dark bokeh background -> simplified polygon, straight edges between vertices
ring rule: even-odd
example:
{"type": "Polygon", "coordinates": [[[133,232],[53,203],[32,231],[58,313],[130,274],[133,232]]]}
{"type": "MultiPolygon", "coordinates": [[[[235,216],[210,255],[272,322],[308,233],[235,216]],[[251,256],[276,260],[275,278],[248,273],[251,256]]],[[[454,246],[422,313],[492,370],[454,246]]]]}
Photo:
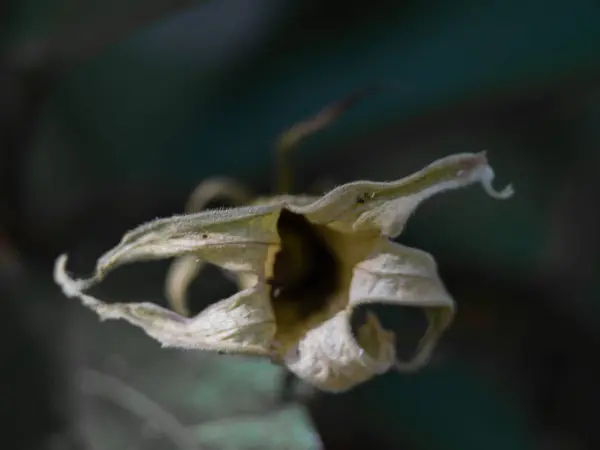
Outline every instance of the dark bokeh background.
{"type": "MultiPolygon", "coordinates": [[[[2,448],[25,449],[317,448],[319,439],[325,449],[514,449],[600,449],[598,424],[600,328],[599,238],[600,130],[600,4],[595,1],[386,1],[356,2],[248,0],[177,1],[171,0],[6,0],[0,7],[0,422],[2,448]],[[298,192],[361,178],[396,179],[450,153],[486,150],[501,183],[512,182],[518,194],[508,202],[494,202],[476,188],[442,196],[425,203],[412,220],[402,241],[433,253],[460,312],[429,367],[415,376],[385,375],[341,396],[311,393],[267,362],[163,350],[139,331],[122,324],[101,324],[77,303],[63,298],[51,279],[52,260],[62,251],[71,253],[70,269],[82,273],[129,228],[156,217],[180,212],[193,186],[206,177],[226,174],[246,183],[257,193],[272,192],[274,140],[282,130],[348,93],[377,83],[388,88],[361,102],[328,129],[308,139],[294,156],[298,192]]],[[[161,299],[164,264],[124,268],[107,282],[104,296],[130,300],[161,299]]],[[[197,309],[230,293],[233,287],[212,268],[192,286],[197,309]]],[[[402,318],[387,310],[386,321],[398,324],[402,318]]]]}

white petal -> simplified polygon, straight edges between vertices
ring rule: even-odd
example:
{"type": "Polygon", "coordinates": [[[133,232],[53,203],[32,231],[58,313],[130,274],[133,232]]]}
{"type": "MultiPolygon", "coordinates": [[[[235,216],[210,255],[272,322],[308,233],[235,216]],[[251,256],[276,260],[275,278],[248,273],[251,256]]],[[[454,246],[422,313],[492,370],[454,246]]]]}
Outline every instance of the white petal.
{"type": "MultiPolygon", "coordinates": [[[[204,253],[187,255],[175,259],[168,271],[165,284],[165,293],[171,307],[180,314],[189,315],[189,310],[187,306],[187,291],[191,283],[198,275],[205,265],[206,259],[210,257],[210,251],[204,253]]],[[[205,206],[207,202],[217,197],[224,197],[233,202],[249,201],[249,195],[244,187],[229,179],[212,178],[200,184],[195,190],[188,203],[187,208],[198,209],[205,206]]],[[[315,197],[299,196],[290,196],[285,195],[254,199],[253,206],[272,207],[276,212],[283,204],[298,205],[304,205],[314,201],[315,197]]],[[[256,277],[246,271],[233,274],[226,270],[224,275],[229,276],[243,289],[255,284],[256,277]]],[[[264,260],[264,247],[258,247],[256,256],[258,267],[264,260]]],[[[233,268],[231,262],[222,261],[220,265],[226,268],[233,268]]],[[[224,259],[224,249],[219,249],[220,259],[224,259]]],[[[239,256],[231,255],[232,261],[239,260],[239,256]]],[[[249,267],[237,268],[243,270],[249,267]]],[[[233,246],[234,251],[239,250],[233,246]]],[[[256,273],[258,269],[252,269],[256,273]]]]}
{"type": "MultiPolygon", "coordinates": [[[[199,183],[190,196],[186,205],[186,213],[193,213],[201,211],[212,201],[216,199],[225,200],[236,207],[249,203],[253,196],[249,189],[235,180],[222,177],[211,177],[199,183]]],[[[166,278],[165,287],[165,293],[171,307],[176,311],[188,317],[189,311],[187,304],[187,290],[190,284],[199,273],[205,265],[205,261],[194,255],[186,255],[173,261],[166,278]]]]}
{"type": "Polygon", "coordinates": [[[97,313],[101,319],[122,319],[141,328],[164,346],[222,352],[265,356],[270,354],[269,346],[275,333],[275,324],[266,289],[263,284],[243,291],[210,306],[193,318],[187,318],[151,303],[120,303],[108,304],[81,291],[91,286],[90,280],[74,280],[69,277],[65,269],[67,258],[63,255],[57,259],[54,272],[54,278],[67,296],[79,298],[83,304],[97,313]]]}
{"type": "Polygon", "coordinates": [[[271,205],[261,207],[245,207],[207,211],[195,214],[178,216],[164,219],[158,219],[140,226],[124,235],[120,243],[101,257],[98,261],[94,278],[99,281],[111,270],[123,264],[138,261],[167,258],[192,254],[204,260],[218,265],[230,271],[262,273],[269,245],[277,245],[279,241],[276,226],[280,208],[271,205]]]}
{"type": "Polygon", "coordinates": [[[254,205],[259,205],[264,207],[268,206],[285,207],[293,211],[305,207],[309,207],[319,201],[321,197],[305,195],[278,195],[276,196],[256,198],[252,203],[254,205]]]}
{"type": "Polygon", "coordinates": [[[171,307],[177,312],[186,316],[190,313],[187,304],[187,291],[190,284],[197,276],[204,266],[205,262],[194,255],[186,255],[173,261],[168,271],[165,283],[165,293],[171,307]]]}
{"type": "Polygon", "coordinates": [[[438,160],[412,175],[394,182],[381,182],[359,181],[339,186],[310,205],[289,207],[292,211],[306,216],[311,222],[329,225],[341,231],[377,231],[389,236],[394,237],[400,234],[408,218],[421,202],[435,194],[448,190],[463,187],[478,182],[482,184],[486,192],[495,198],[503,199],[512,196],[513,190],[510,186],[499,192],[494,190],[491,185],[494,174],[484,153],[476,154],[457,154],[438,160]]]}
{"type": "Polygon", "coordinates": [[[362,345],[355,338],[352,333],[349,314],[343,311],[319,326],[308,331],[298,344],[296,348],[288,353],[283,360],[288,369],[310,384],[324,391],[339,392],[349,389],[377,375],[385,372],[393,366],[395,359],[393,336],[382,329],[374,316],[369,316],[369,321],[359,332],[358,339],[362,345]]]}
{"type": "Polygon", "coordinates": [[[414,359],[406,363],[399,363],[399,368],[407,370],[417,369],[427,362],[440,336],[450,323],[454,314],[454,302],[439,278],[434,258],[425,252],[382,239],[369,257],[356,265],[350,288],[350,306],[368,303],[384,303],[424,308],[429,320],[428,330],[421,340],[414,359]]]}

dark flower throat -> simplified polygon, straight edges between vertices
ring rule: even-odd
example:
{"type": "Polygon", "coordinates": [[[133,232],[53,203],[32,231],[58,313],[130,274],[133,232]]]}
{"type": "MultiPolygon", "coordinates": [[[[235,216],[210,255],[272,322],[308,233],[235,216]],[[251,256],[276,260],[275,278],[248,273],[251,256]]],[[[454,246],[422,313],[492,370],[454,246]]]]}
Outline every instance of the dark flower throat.
{"type": "Polygon", "coordinates": [[[327,304],[328,299],[338,287],[339,281],[339,264],[336,257],[327,244],[322,233],[319,233],[319,226],[312,225],[308,220],[301,215],[283,209],[278,220],[277,228],[281,241],[281,248],[275,257],[272,275],[268,282],[271,286],[271,297],[276,315],[280,307],[287,310],[293,309],[294,313],[301,317],[306,317],[323,309],[327,304]]]}

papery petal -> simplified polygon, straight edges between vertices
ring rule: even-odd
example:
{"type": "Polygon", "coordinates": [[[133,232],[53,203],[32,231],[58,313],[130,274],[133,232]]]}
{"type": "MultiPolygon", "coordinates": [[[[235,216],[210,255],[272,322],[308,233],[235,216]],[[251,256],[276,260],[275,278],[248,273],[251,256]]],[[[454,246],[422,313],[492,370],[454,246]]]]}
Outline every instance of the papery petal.
{"type": "Polygon", "coordinates": [[[173,261],[168,271],[165,283],[165,293],[171,307],[177,312],[189,317],[190,312],[187,303],[187,291],[190,285],[205,265],[205,262],[193,254],[180,257],[173,261]]]}
{"type": "Polygon", "coordinates": [[[266,207],[268,206],[285,207],[292,211],[312,205],[318,202],[321,197],[309,195],[276,195],[278,196],[263,197],[259,197],[252,202],[252,205],[266,207]]]}
{"type": "Polygon", "coordinates": [[[349,305],[354,306],[367,303],[383,303],[424,308],[429,322],[428,328],[420,342],[414,358],[406,363],[398,362],[398,368],[405,370],[416,370],[427,362],[439,338],[452,320],[454,313],[454,302],[438,276],[436,264],[432,256],[423,251],[404,246],[382,238],[371,255],[356,265],[350,288],[349,305]]]}
{"type": "Polygon", "coordinates": [[[491,185],[495,173],[488,164],[485,152],[476,154],[457,154],[438,160],[412,175],[394,182],[382,182],[358,181],[337,187],[313,203],[303,206],[294,206],[290,208],[293,212],[304,215],[313,223],[326,224],[341,231],[376,231],[392,237],[397,236],[402,230],[407,219],[421,202],[435,194],[448,190],[462,187],[478,182],[482,184],[487,193],[495,198],[502,199],[510,197],[513,192],[512,187],[508,186],[500,192],[494,190],[491,185]]]}
{"type": "MultiPolygon", "coordinates": [[[[165,285],[165,293],[171,307],[180,314],[189,315],[189,309],[187,305],[187,291],[191,283],[198,275],[206,263],[201,252],[200,256],[193,254],[180,257],[174,260],[167,274],[165,285]]],[[[232,184],[229,179],[210,179],[203,183],[195,190],[188,206],[198,207],[205,204],[207,199],[217,194],[221,189],[225,188],[226,196],[234,201],[240,200],[243,191],[241,186],[232,184]]],[[[307,196],[295,196],[283,195],[279,196],[256,198],[251,205],[266,208],[272,208],[276,211],[284,205],[302,206],[314,202],[316,198],[307,196]]],[[[226,276],[232,276],[242,290],[254,284],[254,279],[248,272],[242,271],[235,274],[225,271],[226,276]]],[[[220,265],[226,268],[232,264],[225,261],[220,265]]],[[[224,256],[224,250],[220,248],[220,253],[224,256]]]]}
{"type": "Polygon", "coordinates": [[[82,292],[91,286],[90,280],[77,280],[70,278],[66,271],[67,258],[63,255],[57,259],[54,272],[54,279],[61,287],[66,296],[79,298],[83,304],[97,313],[101,320],[110,319],[122,319],[141,328],[164,346],[222,352],[265,356],[270,354],[269,345],[275,333],[275,324],[265,285],[257,285],[253,288],[242,291],[210,306],[193,318],[187,318],[152,303],[117,303],[109,304],[82,292]]]}
{"type": "MultiPolygon", "coordinates": [[[[249,203],[253,196],[247,187],[233,179],[222,177],[211,177],[198,184],[188,199],[185,210],[189,214],[204,210],[209,203],[217,199],[224,200],[235,206],[240,206],[249,203]]],[[[165,293],[171,307],[176,311],[187,316],[190,314],[187,305],[187,290],[190,284],[206,264],[204,260],[195,255],[186,255],[174,260],[167,274],[165,285],[165,293]]]]}
{"type": "MultiPolygon", "coordinates": [[[[187,291],[190,285],[206,265],[206,261],[193,254],[177,258],[172,262],[167,274],[165,284],[165,294],[171,308],[182,315],[189,316],[190,312],[188,306],[187,291]]],[[[258,278],[256,273],[248,272],[231,272],[224,269],[223,274],[225,278],[237,284],[240,289],[246,289],[256,284],[258,278]]],[[[258,268],[255,272],[260,272],[258,268]]],[[[222,265],[227,266],[226,262],[222,265]]]]}
{"type": "Polygon", "coordinates": [[[155,220],[140,226],[124,235],[120,243],[101,257],[98,261],[94,278],[99,281],[111,270],[126,263],[194,254],[199,258],[218,265],[230,271],[262,273],[269,245],[277,245],[279,241],[276,228],[280,207],[269,206],[245,207],[206,211],[200,213],[155,220]]]}
{"type": "Polygon", "coordinates": [[[289,370],[308,383],[324,391],[339,392],[349,389],[379,374],[386,372],[394,365],[395,355],[393,335],[383,330],[374,316],[369,316],[367,323],[359,329],[358,336],[354,337],[352,331],[348,312],[342,311],[329,320],[307,332],[305,336],[300,340],[296,348],[284,356],[283,362],[289,370]]]}

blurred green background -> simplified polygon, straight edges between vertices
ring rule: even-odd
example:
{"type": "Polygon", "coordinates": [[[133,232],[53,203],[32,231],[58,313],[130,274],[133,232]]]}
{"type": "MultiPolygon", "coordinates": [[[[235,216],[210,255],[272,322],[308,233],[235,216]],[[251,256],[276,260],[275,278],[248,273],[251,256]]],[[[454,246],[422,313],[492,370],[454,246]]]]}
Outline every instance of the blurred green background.
{"type": "MultiPolygon", "coordinates": [[[[49,449],[270,449],[587,449],[600,448],[597,416],[600,337],[599,229],[600,155],[600,3],[593,1],[381,1],[361,2],[246,0],[197,1],[155,0],[6,0],[0,7],[0,297],[3,357],[0,373],[1,429],[6,448],[49,449]],[[181,212],[194,185],[211,176],[230,175],[259,193],[270,193],[274,185],[273,143],[283,130],[355,90],[381,84],[385,90],[360,102],[327,129],[307,139],[293,156],[299,193],[356,179],[395,180],[446,154],[486,150],[501,184],[512,182],[518,194],[508,202],[492,202],[477,188],[442,196],[422,205],[400,240],[435,254],[442,277],[458,303],[458,317],[429,367],[416,375],[385,374],[341,396],[313,393],[270,363],[163,349],[126,324],[101,324],[78,304],[64,298],[51,280],[52,261],[62,251],[72,254],[71,269],[83,274],[129,228],[156,217],[181,212]]],[[[108,281],[104,296],[161,302],[165,263],[124,268],[108,281]]],[[[232,292],[231,284],[210,267],[192,286],[194,306],[197,310],[232,292]]],[[[386,323],[402,331],[406,318],[401,311],[383,311],[386,323]]]]}

